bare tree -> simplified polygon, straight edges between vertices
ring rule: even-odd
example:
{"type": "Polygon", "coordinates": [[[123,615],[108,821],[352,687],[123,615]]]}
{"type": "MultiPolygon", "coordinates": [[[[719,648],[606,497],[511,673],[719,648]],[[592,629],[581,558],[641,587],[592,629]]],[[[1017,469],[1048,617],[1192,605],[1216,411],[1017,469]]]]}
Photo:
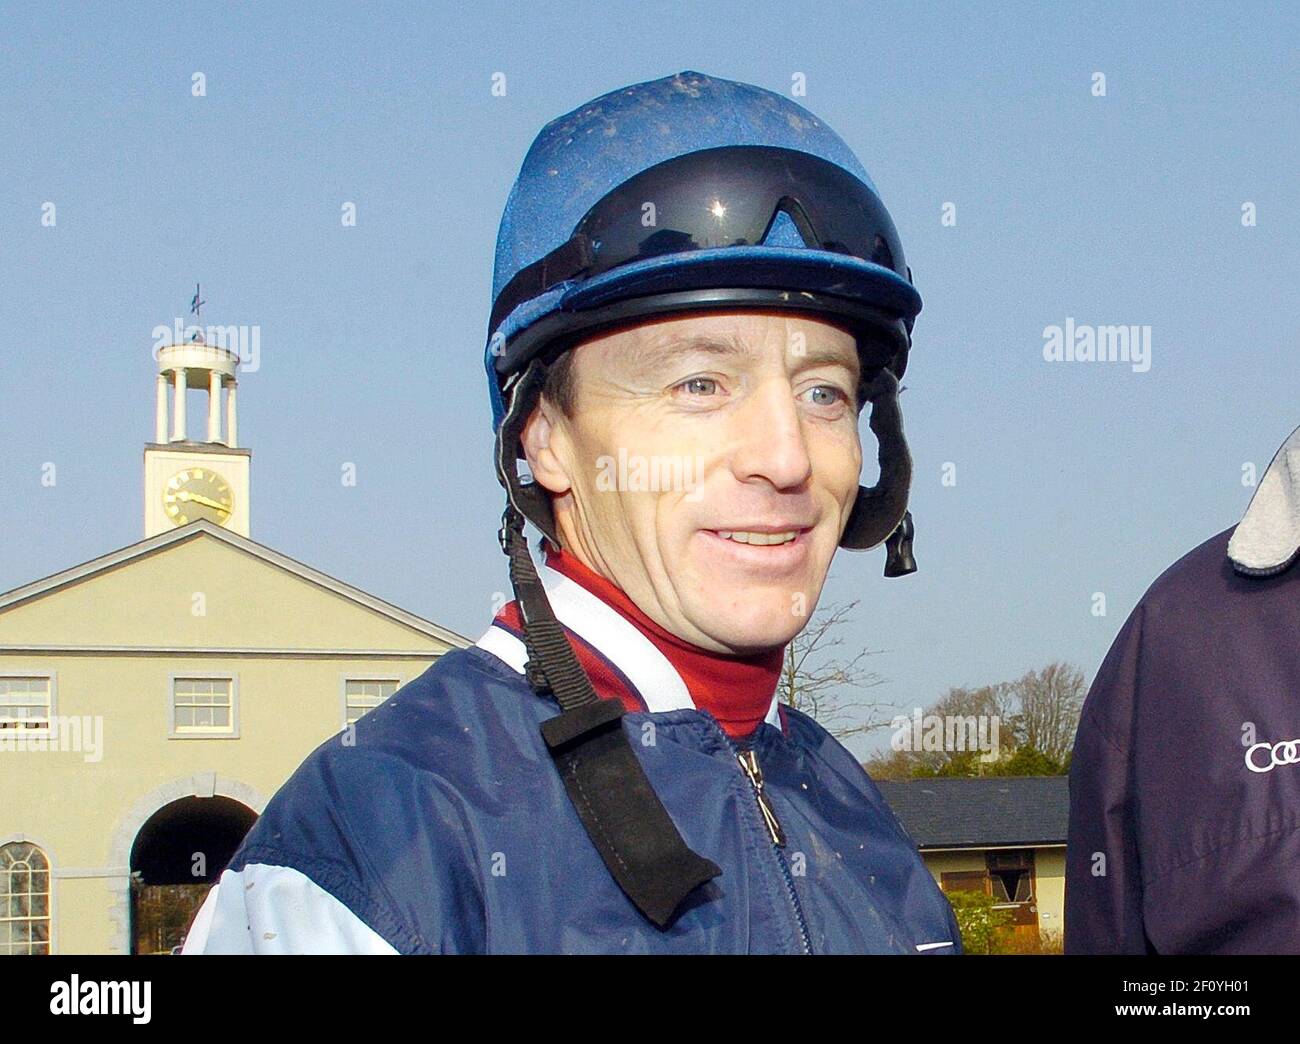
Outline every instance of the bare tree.
{"type": "Polygon", "coordinates": [[[898,749],[883,752],[866,763],[867,771],[875,778],[899,779],[928,775],[1008,775],[1049,774],[1065,771],[1087,688],[1083,673],[1071,664],[1057,661],[1012,681],[976,688],[952,688],[923,714],[943,718],[995,717],[999,724],[998,746],[1001,757],[989,765],[975,752],[965,749],[898,749]]]}
{"type": "Polygon", "coordinates": [[[846,662],[826,656],[830,651],[844,644],[844,638],[831,633],[850,619],[850,614],[860,602],[856,601],[819,610],[787,646],[778,692],[782,701],[812,717],[838,739],[873,731],[888,725],[893,717],[888,708],[877,702],[864,702],[854,698],[849,690],[871,688],[884,683],[885,679],[861,666],[861,661],[874,652],[863,649],[846,662]]]}
{"type": "Polygon", "coordinates": [[[1014,683],[1018,713],[1014,718],[1017,743],[1032,747],[1055,761],[1062,761],[1072,748],[1086,689],[1084,677],[1081,671],[1067,663],[1055,662],[1036,672],[1031,671],[1014,683]]]}

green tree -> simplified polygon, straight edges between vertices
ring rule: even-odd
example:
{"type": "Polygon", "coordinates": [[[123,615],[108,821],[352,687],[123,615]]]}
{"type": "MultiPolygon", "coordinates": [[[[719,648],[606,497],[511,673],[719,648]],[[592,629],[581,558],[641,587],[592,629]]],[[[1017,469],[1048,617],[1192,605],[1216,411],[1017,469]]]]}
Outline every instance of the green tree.
{"type": "Polygon", "coordinates": [[[1030,745],[1018,746],[1008,757],[1000,759],[986,770],[985,774],[1000,776],[1049,776],[1066,774],[1062,763],[1030,745]]]}
{"type": "Polygon", "coordinates": [[[964,952],[968,954],[988,954],[993,952],[997,930],[1011,923],[1010,911],[1003,909],[994,909],[994,898],[982,891],[961,889],[947,893],[947,898],[952,906],[960,929],[964,952]]]}

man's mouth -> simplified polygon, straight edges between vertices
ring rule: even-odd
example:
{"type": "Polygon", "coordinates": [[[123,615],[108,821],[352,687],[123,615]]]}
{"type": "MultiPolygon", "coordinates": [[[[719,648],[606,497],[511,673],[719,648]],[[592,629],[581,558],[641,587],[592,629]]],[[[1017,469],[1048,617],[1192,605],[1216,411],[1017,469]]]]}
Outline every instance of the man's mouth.
{"type": "Polygon", "coordinates": [[[713,548],[719,559],[758,578],[774,579],[792,576],[809,565],[812,541],[811,534],[812,526],[802,527],[785,523],[775,525],[716,530],[708,529],[700,531],[713,548]]]}
{"type": "Polygon", "coordinates": [[[776,545],[789,543],[798,538],[803,529],[796,528],[790,530],[771,532],[744,530],[733,531],[721,530],[711,530],[717,536],[739,543],[754,545],[776,545]]]}

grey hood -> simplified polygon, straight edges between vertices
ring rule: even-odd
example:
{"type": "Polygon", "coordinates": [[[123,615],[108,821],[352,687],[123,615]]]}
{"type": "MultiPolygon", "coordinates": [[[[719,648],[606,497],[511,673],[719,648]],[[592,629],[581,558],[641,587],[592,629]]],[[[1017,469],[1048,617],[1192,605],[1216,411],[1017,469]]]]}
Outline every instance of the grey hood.
{"type": "Polygon", "coordinates": [[[1229,541],[1227,553],[1237,573],[1249,576],[1269,576],[1285,571],[1300,557],[1300,427],[1283,444],[1270,464],[1245,513],[1229,541]]]}

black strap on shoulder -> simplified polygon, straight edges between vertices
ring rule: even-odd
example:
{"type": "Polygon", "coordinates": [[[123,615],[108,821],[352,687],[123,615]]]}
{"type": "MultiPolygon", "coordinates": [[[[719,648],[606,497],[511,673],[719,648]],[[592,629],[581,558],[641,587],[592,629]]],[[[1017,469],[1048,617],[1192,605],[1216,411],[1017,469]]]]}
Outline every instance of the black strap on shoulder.
{"type": "MultiPolygon", "coordinates": [[[[504,513],[499,538],[510,562],[510,577],[523,617],[529,685],[540,695],[556,699],[562,713],[544,722],[540,729],[571,801],[589,837],[615,881],[642,914],[662,929],[669,924],[689,892],[722,873],[718,865],[690,850],[649,781],[622,724],[623,704],[598,697],[550,606],[523,537],[524,517],[515,505],[513,496],[504,513]]],[[[519,419],[511,415],[521,403],[514,395],[507,419],[512,430],[519,419]]],[[[511,460],[510,472],[499,475],[505,482],[519,483],[511,460]]],[[[504,456],[498,441],[498,467],[504,456]]]]}
{"type": "Polygon", "coordinates": [[[616,700],[598,698],[550,608],[530,559],[522,530],[523,518],[507,507],[507,516],[516,516],[505,523],[512,579],[524,619],[530,684],[539,683],[539,694],[551,695],[559,702],[563,713],[544,722],[540,729],[571,801],[589,837],[615,881],[644,916],[662,929],[668,925],[691,890],[722,873],[718,865],[689,849],[651,785],[623,727],[624,706],[616,700]]]}

